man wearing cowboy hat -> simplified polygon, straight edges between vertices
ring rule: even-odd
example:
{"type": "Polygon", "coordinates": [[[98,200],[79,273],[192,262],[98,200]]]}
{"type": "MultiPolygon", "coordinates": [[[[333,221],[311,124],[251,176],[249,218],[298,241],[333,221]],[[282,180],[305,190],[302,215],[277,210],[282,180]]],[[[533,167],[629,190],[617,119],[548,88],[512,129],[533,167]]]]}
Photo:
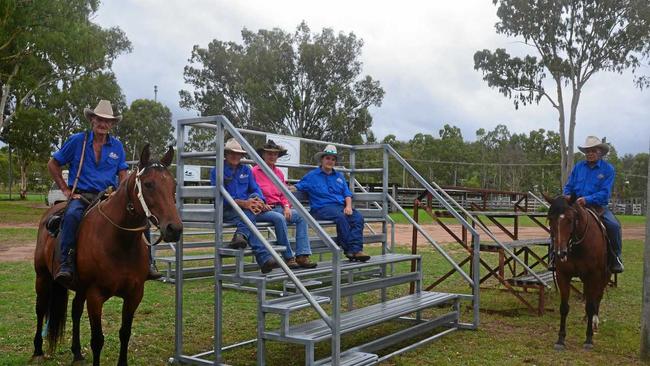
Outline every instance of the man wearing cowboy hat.
{"type": "MultiPolygon", "coordinates": [[[[259,166],[255,166],[252,170],[255,179],[266,199],[266,203],[273,208],[271,210],[263,212],[257,216],[257,220],[261,222],[272,222],[274,226],[278,244],[286,246],[286,250],[283,253],[286,263],[291,269],[304,268],[313,268],[318,265],[310,261],[311,250],[308,235],[308,229],[306,221],[300,216],[296,210],[292,208],[284,194],[279,190],[259,166]],[[288,237],[288,232],[287,223],[293,223],[296,227],[296,252],[295,258],[288,237]]],[[[276,165],[277,159],[287,154],[287,150],[281,146],[276,144],[273,140],[269,140],[262,147],[256,150],[257,152],[280,180],[286,184],[285,178],[283,173],[276,165]]]]}
{"type": "Polygon", "coordinates": [[[320,166],[307,173],[295,186],[297,190],[309,193],[310,212],[313,217],[320,220],[332,220],[336,222],[337,238],[337,244],[343,248],[345,256],[352,261],[368,261],[371,257],[362,252],[363,246],[363,237],[364,219],[360,213],[352,208],[352,194],[342,173],[338,172],[334,168],[338,155],[335,145],[327,145],[323,151],[317,153],[313,156],[320,166]]]}
{"type": "Polygon", "coordinates": [[[586,159],[576,164],[563,190],[563,194],[569,199],[574,194],[577,198],[576,203],[583,206],[594,206],[602,208],[605,212],[601,215],[603,223],[607,229],[608,238],[614,254],[610,260],[610,269],[612,273],[622,273],[624,268],[621,260],[622,242],[620,224],[608,207],[615,176],[615,170],[613,166],[601,158],[609,152],[610,146],[595,136],[587,136],[584,146],[578,146],[579,150],[585,154],[586,159]]]}
{"type": "MultiPolygon", "coordinates": [[[[224,149],[225,160],[223,180],[224,187],[251,222],[255,224],[259,213],[272,209],[264,202],[265,198],[255,180],[250,167],[240,162],[246,152],[235,139],[231,138],[226,143],[224,149]]],[[[223,221],[235,224],[237,228],[233,237],[228,246],[233,249],[244,249],[248,244],[253,250],[258,264],[262,273],[268,273],[274,268],[278,268],[278,264],[258,238],[251,231],[232,206],[224,201],[223,206],[223,221]]],[[[212,186],[216,185],[216,168],[212,168],[210,172],[210,179],[212,186]]]]}
{"type": "MultiPolygon", "coordinates": [[[[121,143],[114,137],[109,134],[111,128],[123,118],[119,115],[114,115],[110,100],[100,100],[95,109],[84,108],[84,115],[91,123],[91,131],[77,133],[68,138],[60,150],[53,154],[47,165],[50,174],[63,193],[69,200],[62,222],[61,231],[61,265],[54,279],[67,285],[71,282],[72,278],[76,232],[88,203],[88,199],[83,197],[92,197],[105,190],[110,186],[116,187],[127,175],[127,167],[124,149],[121,143]],[[70,164],[67,184],[62,176],[62,166],[70,164]],[[82,151],[86,145],[82,164],[82,151]]],[[[150,267],[149,279],[158,278],[162,275],[156,271],[154,267],[150,267]]]]}

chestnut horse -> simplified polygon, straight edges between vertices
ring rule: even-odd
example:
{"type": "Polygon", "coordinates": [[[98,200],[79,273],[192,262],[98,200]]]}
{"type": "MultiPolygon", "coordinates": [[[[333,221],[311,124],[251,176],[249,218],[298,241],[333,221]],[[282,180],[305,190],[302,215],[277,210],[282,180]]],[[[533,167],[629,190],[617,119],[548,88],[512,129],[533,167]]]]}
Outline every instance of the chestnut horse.
{"type": "Polygon", "coordinates": [[[548,212],[558,285],[561,296],[560,312],[561,318],[558,340],[555,344],[555,349],[561,350],[565,349],[566,323],[566,318],[569,311],[568,301],[570,289],[570,282],[573,277],[579,277],[583,283],[583,290],[587,323],[586,339],[583,345],[585,349],[593,349],[593,333],[598,327],[598,320],[599,307],[605,288],[609,280],[610,274],[607,262],[608,241],[605,229],[601,224],[597,214],[592,210],[575,203],[575,197],[567,200],[563,195],[552,199],[545,196],[547,200],[551,205],[548,212]]]}
{"type": "MultiPolygon", "coordinates": [[[[103,304],[111,297],[116,296],[123,298],[122,321],[119,333],[120,341],[119,365],[127,365],[127,351],[134,314],[142,299],[149,266],[148,250],[143,234],[151,222],[158,227],[164,240],[170,242],[178,241],[182,232],[182,224],[175,206],[175,179],[167,169],[172,161],[174,152],[171,146],[160,162],[150,161],[149,145],[145,145],[141,154],[137,172],[131,173],[108,199],[91,208],[81,222],[77,234],[76,257],[76,269],[71,289],[76,292],[72,304],[73,329],[71,350],[75,361],[83,360],[79,334],[80,318],[86,301],[91,330],[91,347],[93,354],[93,365],[99,365],[104,339],[101,320],[103,304]]],[[[36,274],[36,306],[37,328],[34,340],[33,362],[43,359],[43,335],[47,334],[50,352],[54,351],[64,332],[69,290],[53,280],[53,274],[58,271],[59,259],[55,252],[56,239],[50,236],[45,226],[48,217],[66,205],[62,203],[48,210],[40,220],[34,263],[36,274]],[[43,321],[45,317],[47,322],[43,333],[43,321]]]]}

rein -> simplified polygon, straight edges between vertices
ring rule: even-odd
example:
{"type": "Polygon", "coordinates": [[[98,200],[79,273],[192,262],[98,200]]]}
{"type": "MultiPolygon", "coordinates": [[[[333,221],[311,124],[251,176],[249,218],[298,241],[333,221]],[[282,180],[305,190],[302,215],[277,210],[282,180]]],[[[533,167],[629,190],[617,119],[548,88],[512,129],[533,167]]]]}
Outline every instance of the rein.
{"type": "MultiPolygon", "coordinates": [[[[570,251],[572,247],[581,244],[584,240],[585,239],[589,224],[587,221],[585,224],[585,228],[580,237],[576,234],[577,229],[576,225],[576,221],[575,218],[572,222],[572,229],[571,236],[569,242],[568,251],[570,251]]],[[[573,208],[570,208],[575,211],[577,215],[579,214],[578,210],[573,208]]]]}

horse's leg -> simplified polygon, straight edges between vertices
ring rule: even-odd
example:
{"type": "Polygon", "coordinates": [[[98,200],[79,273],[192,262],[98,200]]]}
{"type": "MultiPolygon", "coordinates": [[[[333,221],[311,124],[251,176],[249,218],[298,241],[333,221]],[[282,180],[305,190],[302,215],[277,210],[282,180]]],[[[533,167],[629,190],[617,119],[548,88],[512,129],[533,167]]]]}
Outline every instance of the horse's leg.
{"type": "Polygon", "coordinates": [[[104,344],[104,338],[102,328],[101,320],[103,304],[107,299],[98,292],[100,291],[93,291],[92,293],[88,291],[87,298],[87,307],[91,330],[91,347],[93,354],[93,365],[98,366],[100,363],[100,356],[102,348],[104,344]]]}
{"type": "Polygon", "coordinates": [[[33,342],[34,346],[34,352],[32,356],[32,362],[39,362],[43,360],[44,353],[43,352],[43,339],[42,335],[43,325],[43,321],[47,310],[50,294],[50,283],[51,279],[46,278],[47,275],[37,274],[35,283],[36,295],[36,304],[35,309],[37,321],[37,327],[33,342]]]}
{"type": "Polygon", "coordinates": [[[555,350],[565,350],[566,324],[566,318],[569,312],[569,306],[568,301],[570,290],[570,278],[563,274],[559,273],[557,275],[557,281],[561,296],[560,313],[561,316],[560,327],[558,334],[558,339],[555,344],[555,350]]]}
{"type": "Polygon", "coordinates": [[[84,291],[77,291],[72,304],[72,313],[73,329],[71,350],[74,356],[74,362],[85,360],[81,353],[80,336],[80,319],[82,315],[83,311],[83,307],[86,299],[84,291]]]}
{"type": "Polygon", "coordinates": [[[143,287],[138,291],[137,289],[134,293],[128,294],[131,295],[124,298],[122,313],[122,324],[119,332],[120,340],[120,352],[117,365],[124,366],[128,364],[127,359],[128,345],[131,333],[134,314],[142,299],[143,295],[143,287]]]}
{"type": "Polygon", "coordinates": [[[597,297],[593,288],[594,283],[592,278],[584,281],[584,285],[585,303],[585,309],[587,320],[586,338],[583,347],[587,350],[593,349],[593,318],[596,313],[596,301],[597,297]]]}

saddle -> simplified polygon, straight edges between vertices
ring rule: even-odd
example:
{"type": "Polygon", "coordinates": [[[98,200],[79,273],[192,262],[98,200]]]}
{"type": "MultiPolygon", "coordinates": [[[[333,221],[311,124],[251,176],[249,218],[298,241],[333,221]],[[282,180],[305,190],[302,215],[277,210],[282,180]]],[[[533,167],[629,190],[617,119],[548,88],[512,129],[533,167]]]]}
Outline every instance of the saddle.
{"type": "MultiPolygon", "coordinates": [[[[46,222],[46,228],[48,232],[52,237],[57,238],[60,231],[65,211],[67,209],[67,205],[61,209],[51,214],[48,218],[46,222]]],[[[82,200],[89,204],[84,211],[83,216],[87,215],[87,212],[99,203],[107,199],[113,191],[113,187],[111,186],[105,190],[97,194],[89,193],[79,193],[82,200]]]]}

